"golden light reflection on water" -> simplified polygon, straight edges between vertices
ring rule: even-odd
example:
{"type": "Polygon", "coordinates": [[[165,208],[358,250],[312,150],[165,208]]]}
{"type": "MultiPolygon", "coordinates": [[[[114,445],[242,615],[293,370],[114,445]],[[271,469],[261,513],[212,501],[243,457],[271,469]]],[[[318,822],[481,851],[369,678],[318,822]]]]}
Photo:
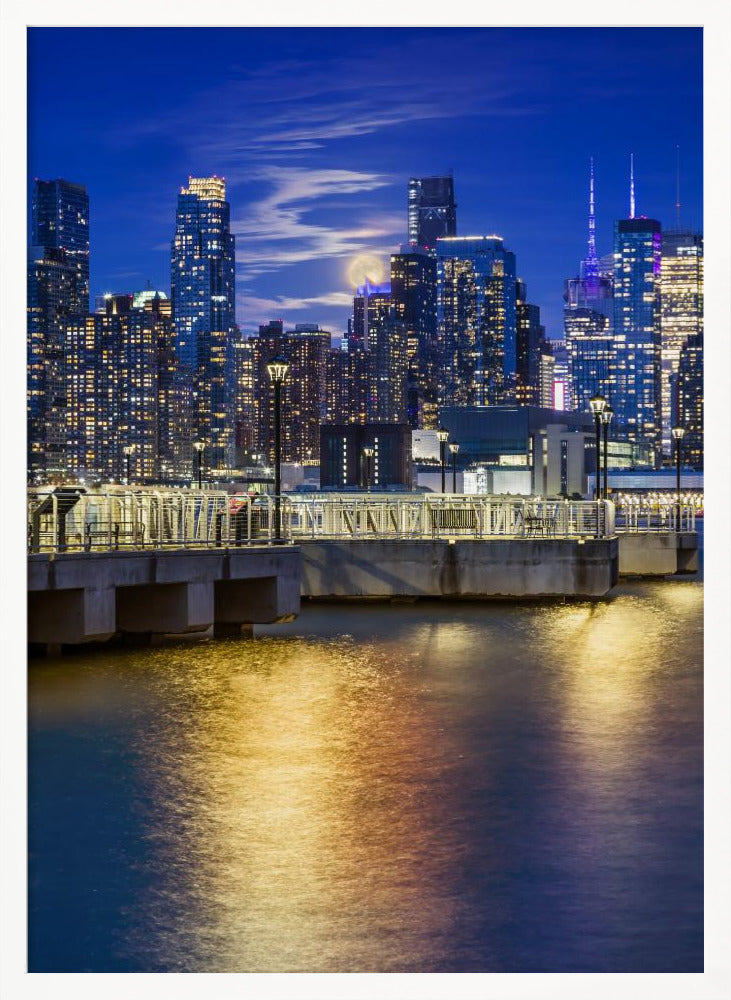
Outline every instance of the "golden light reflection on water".
{"type": "MultiPolygon", "coordinates": [[[[526,970],[537,944],[529,933],[524,951],[509,951],[542,891],[543,937],[549,940],[556,896],[582,929],[588,921],[601,929],[608,899],[624,926],[628,906],[642,916],[646,887],[633,873],[650,858],[658,824],[643,808],[659,787],[670,802],[673,785],[662,785],[665,760],[693,783],[692,753],[665,745],[677,732],[698,733],[702,588],[694,584],[619,589],[617,598],[606,603],[522,606],[474,605],[308,610],[299,621],[248,641],[184,644],[45,666],[32,673],[30,707],[40,729],[112,728],[128,765],[145,794],[144,824],[150,886],[128,905],[125,938],[119,945],[135,969],[181,971],[361,971],[526,970]]],[[[571,947],[602,948],[597,932],[571,947]]]]}
{"type": "MultiPolygon", "coordinates": [[[[187,911],[159,947],[175,954],[181,968],[263,971],[371,970],[378,937],[386,965],[409,968],[431,936],[448,937],[453,894],[443,878],[444,860],[458,855],[439,798],[431,793],[430,780],[450,766],[449,742],[415,692],[405,689],[397,671],[384,672],[366,652],[347,641],[320,643],[261,639],[253,643],[219,645],[211,669],[189,671],[192,697],[182,705],[182,716],[170,721],[177,729],[167,759],[158,762],[155,794],[161,806],[161,828],[156,831],[164,851],[170,809],[177,810],[184,833],[185,865],[174,864],[168,892],[187,900],[187,911]],[[425,776],[425,756],[434,770],[425,776]]],[[[180,828],[173,826],[168,846],[174,856],[181,854],[180,828]]],[[[170,899],[164,892],[157,901],[161,911],[169,911],[170,899]]]]}

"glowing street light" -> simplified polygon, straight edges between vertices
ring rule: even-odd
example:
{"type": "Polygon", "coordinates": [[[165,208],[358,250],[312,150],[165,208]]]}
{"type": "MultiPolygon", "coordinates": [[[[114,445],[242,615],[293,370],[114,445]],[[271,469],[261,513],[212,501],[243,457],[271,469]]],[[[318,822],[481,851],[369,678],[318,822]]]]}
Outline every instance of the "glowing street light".
{"type": "Polygon", "coordinates": [[[366,492],[370,493],[370,472],[371,460],[375,453],[374,447],[370,446],[365,446],[363,450],[365,473],[365,478],[366,492]]]}
{"type": "Polygon", "coordinates": [[[672,428],[671,433],[675,442],[676,460],[676,482],[677,504],[677,530],[680,531],[681,511],[681,450],[682,440],[685,434],[685,428],[679,425],[672,428]]]}
{"type": "Polygon", "coordinates": [[[449,437],[449,431],[441,425],[437,432],[440,448],[441,476],[441,492],[445,493],[445,447],[449,437]]]}
{"type": "Polygon", "coordinates": [[[198,489],[202,491],[202,453],[205,447],[205,442],[199,439],[193,442],[193,447],[197,455],[197,469],[198,489]]]}
{"type": "Polygon", "coordinates": [[[613,410],[610,405],[606,405],[601,414],[601,418],[603,426],[603,491],[604,499],[608,498],[608,431],[613,415],[613,410]]]}
{"type": "Polygon", "coordinates": [[[136,449],[135,443],[125,445],[122,449],[126,460],[126,484],[129,486],[131,482],[130,465],[131,467],[131,457],[134,453],[136,449]]]}
{"type": "Polygon", "coordinates": [[[602,415],[607,405],[606,399],[600,394],[596,394],[590,398],[589,403],[590,408],[595,421],[596,443],[596,464],[595,487],[595,499],[601,499],[600,473],[601,469],[600,430],[602,419],[602,415]]]}
{"type": "Polygon", "coordinates": [[[281,388],[291,365],[286,359],[279,355],[271,359],[266,366],[271,381],[274,387],[274,419],[275,441],[275,459],[274,463],[275,485],[275,543],[281,542],[281,388]]]}
{"type": "Polygon", "coordinates": [[[453,494],[456,494],[456,458],[460,445],[456,442],[451,442],[448,447],[452,455],[452,480],[453,494]]]}

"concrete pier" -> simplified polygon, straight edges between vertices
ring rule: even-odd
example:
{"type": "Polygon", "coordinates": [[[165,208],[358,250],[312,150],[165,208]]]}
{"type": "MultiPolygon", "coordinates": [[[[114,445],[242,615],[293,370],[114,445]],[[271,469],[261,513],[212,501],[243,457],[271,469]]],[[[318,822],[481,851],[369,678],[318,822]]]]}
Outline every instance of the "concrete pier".
{"type": "Polygon", "coordinates": [[[699,567],[698,544],[698,536],[696,532],[655,532],[623,533],[619,535],[619,575],[658,576],[674,575],[681,573],[696,573],[699,567]]]}
{"type": "Polygon", "coordinates": [[[286,545],[223,549],[87,552],[29,555],[28,560],[28,642],[48,645],[73,644],[106,640],[118,635],[143,637],[158,633],[184,633],[204,630],[213,625],[215,635],[241,634],[242,627],[291,619],[299,613],[300,548],[286,545]]]}
{"type": "Polygon", "coordinates": [[[601,597],[608,593],[618,578],[618,539],[491,539],[486,540],[467,539],[407,540],[355,540],[302,542],[302,596],[311,598],[378,597],[386,598],[417,597],[472,598],[601,597]]]}

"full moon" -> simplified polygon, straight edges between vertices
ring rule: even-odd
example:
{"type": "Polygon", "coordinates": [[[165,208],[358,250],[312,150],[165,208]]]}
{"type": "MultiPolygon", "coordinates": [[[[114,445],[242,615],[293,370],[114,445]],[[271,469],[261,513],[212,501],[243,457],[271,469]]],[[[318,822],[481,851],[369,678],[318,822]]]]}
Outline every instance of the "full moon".
{"type": "Polygon", "coordinates": [[[353,288],[364,285],[367,279],[370,284],[378,284],[382,282],[384,275],[384,271],[382,262],[378,257],[372,254],[365,254],[357,256],[349,265],[348,270],[348,279],[353,288]]]}

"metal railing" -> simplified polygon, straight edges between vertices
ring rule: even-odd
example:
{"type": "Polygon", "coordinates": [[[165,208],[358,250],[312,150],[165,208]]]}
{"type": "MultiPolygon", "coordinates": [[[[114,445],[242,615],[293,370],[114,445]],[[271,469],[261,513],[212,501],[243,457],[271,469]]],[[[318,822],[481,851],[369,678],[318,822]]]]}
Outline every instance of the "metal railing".
{"type": "Polygon", "coordinates": [[[283,509],[285,530],[294,540],[355,538],[402,539],[526,537],[560,538],[596,537],[614,534],[613,505],[608,502],[553,500],[499,496],[465,495],[360,495],[344,494],[340,495],[314,495],[300,498],[287,497],[283,509]]]}
{"type": "Polygon", "coordinates": [[[639,497],[636,502],[621,502],[616,507],[616,533],[657,533],[692,532],[696,531],[696,508],[693,504],[668,501],[658,502],[649,502],[639,497]]]}
{"type": "Polygon", "coordinates": [[[274,499],[265,495],[255,498],[233,497],[224,492],[199,491],[191,489],[113,489],[102,492],[81,492],[71,486],[56,491],[28,490],[28,552],[101,551],[155,548],[200,548],[271,544],[274,540],[274,499]]]}
{"type": "MultiPolygon", "coordinates": [[[[102,492],[86,492],[76,487],[64,487],[54,490],[28,490],[28,548],[30,552],[107,551],[130,549],[190,548],[272,544],[275,540],[275,503],[273,497],[239,495],[190,489],[112,488],[102,492]]],[[[282,541],[295,542],[318,539],[555,538],[601,537],[614,534],[614,506],[609,502],[554,500],[532,497],[465,495],[317,494],[281,497],[282,541]]]]}

